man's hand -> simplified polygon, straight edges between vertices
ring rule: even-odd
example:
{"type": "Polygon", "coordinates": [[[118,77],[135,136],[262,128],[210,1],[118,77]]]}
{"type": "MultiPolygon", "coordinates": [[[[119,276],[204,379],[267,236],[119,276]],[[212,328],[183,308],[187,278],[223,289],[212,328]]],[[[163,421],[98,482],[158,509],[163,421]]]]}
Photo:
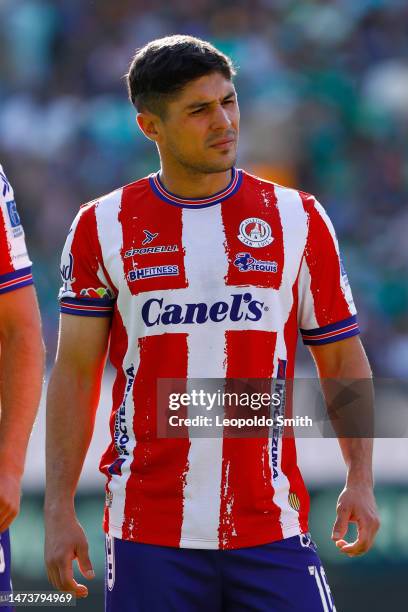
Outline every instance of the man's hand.
{"type": "Polygon", "coordinates": [[[82,575],[87,579],[94,579],[94,573],[88,553],[88,543],[84,531],[74,516],[60,515],[56,518],[46,518],[45,556],[48,578],[51,584],[60,591],[73,592],[77,598],[87,597],[88,591],[86,586],[76,582],[73,576],[73,570],[72,563],[76,558],[82,575]]]}
{"type": "Polygon", "coordinates": [[[356,485],[345,487],[339,497],[336,510],[337,516],[333,529],[332,538],[341,552],[346,554],[350,557],[361,555],[367,552],[371,547],[377,532],[380,526],[380,522],[372,488],[371,486],[361,486],[356,485]],[[349,543],[343,539],[347,532],[349,523],[357,523],[358,538],[353,542],[349,543]]]}
{"type": "Polygon", "coordinates": [[[19,513],[20,506],[21,486],[21,476],[12,474],[7,471],[1,470],[0,475],[0,533],[6,530],[19,513]]]}

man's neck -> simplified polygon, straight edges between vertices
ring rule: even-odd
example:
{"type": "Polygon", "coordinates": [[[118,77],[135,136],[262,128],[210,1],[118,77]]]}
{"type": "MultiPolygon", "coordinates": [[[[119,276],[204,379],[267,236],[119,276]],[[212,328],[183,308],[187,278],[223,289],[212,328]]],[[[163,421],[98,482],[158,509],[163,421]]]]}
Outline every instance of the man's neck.
{"type": "Polygon", "coordinates": [[[160,173],[160,179],[166,190],[180,197],[189,198],[203,198],[208,197],[226,189],[231,180],[231,169],[217,173],[203,173],[185,170],[175,172],[168,168],[162,166],[160,173]]]}

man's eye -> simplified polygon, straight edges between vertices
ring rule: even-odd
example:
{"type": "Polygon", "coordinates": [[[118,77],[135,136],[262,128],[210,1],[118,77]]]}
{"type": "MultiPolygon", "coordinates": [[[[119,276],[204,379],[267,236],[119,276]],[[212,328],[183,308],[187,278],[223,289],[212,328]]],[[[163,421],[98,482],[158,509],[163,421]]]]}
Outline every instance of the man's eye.
{"type": "Polygon", "coordinates": [[[204,108],[201,108],[197,109],[190,114],[195,115],[196,115],[202,112],[203,112],[204,108]]]}

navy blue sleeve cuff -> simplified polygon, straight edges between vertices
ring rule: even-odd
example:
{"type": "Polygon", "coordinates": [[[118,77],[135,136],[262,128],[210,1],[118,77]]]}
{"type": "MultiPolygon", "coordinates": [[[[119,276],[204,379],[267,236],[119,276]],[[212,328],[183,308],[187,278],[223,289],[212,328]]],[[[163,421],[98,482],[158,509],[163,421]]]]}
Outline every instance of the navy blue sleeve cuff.
{"type": "Polygon", "coordinates": [[[19,288],[33,284],[33,279],[31,271],[31,266],[24,268],[0,275],[0,294],[9,292],[19,288]]]}
{"type": "Polygon", "coordinates": [[[356,315],[353,316],[341,321],[318,328],[308,330],[300,329],[304,345],[320,345],[334,342],[357,335],[360,333],[356,315]]]}
{"type": "Polygon", "coordinates": [[[114,308],[115,300],[100,298],[62,298],[60,301],[60,313],[82,316],[97,317],[111,317],[114,308]]]}

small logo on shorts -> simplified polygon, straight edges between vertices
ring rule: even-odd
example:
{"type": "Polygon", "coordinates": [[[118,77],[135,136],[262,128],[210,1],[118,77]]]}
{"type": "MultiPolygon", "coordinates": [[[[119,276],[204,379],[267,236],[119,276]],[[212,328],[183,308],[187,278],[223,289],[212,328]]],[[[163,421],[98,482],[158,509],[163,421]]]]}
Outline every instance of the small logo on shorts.
{"type": "Polygon", "coordinates": [[[315,543],[312,539],[311,534],[308,532],[300,534],[299,533],[299,538],[301,546],[304,548],[309,548],[317,552],[317,547],[315,543]]]}
{"type": "Polygon", "coordinates": [[[114,586],[115,580],[115,563],[114,546],[114,542],[113,537],[107,534],[106,537],[106,577],[108,590],[112,591],[114,586]]]}

